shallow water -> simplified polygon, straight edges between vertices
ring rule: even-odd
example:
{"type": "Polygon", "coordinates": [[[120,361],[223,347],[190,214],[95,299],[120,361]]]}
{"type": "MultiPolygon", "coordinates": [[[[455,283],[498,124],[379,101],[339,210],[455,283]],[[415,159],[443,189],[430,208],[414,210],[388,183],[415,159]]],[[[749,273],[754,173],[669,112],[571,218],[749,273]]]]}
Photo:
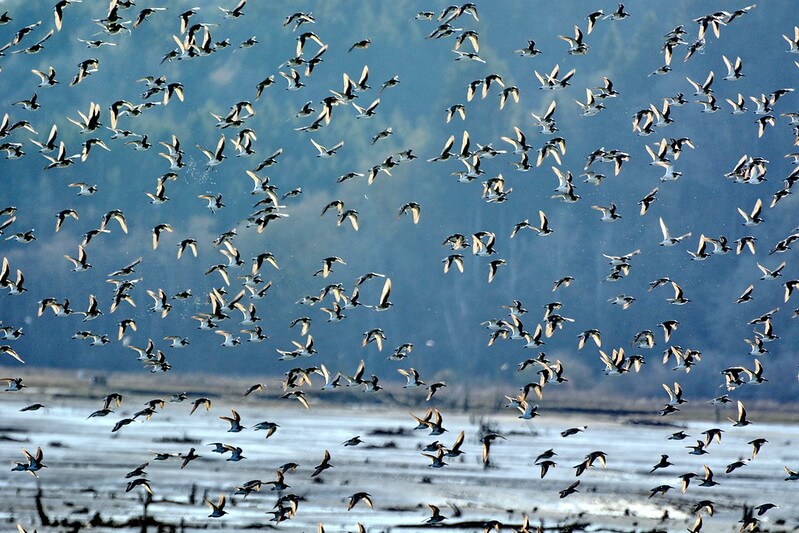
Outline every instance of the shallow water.
{"type": "Polygon", "coordinates": [[[421,528],[429,513],[428,504],[436,504],[447,518],[443,526],[492,520],[519,526],[523,513],[548,527],[570,523],[589,523],[592,530],[684,530],[695,521],[690,509],[698,500],[711,499],[717,504],[715,516],[705,516],[705,531],[736,530],[743,506],[771,502],[781,506],[762,517],[764,530],[786,520],[785,528],[797,527],[797,495],[784,479],[783,465],[790,459],[799,428],[783,425],[760,424],[738,429],[725,422],[721,446],[714,442],[705,456],[692,456],[685,447],[714,425],[692,421],[683,429],[692,436],[684,441],[666,440],[678,428],[631,424],[602,417],[542,416],[528,422],[503,413],[483,419],[507,438],[491,446],[491,468],[483,469],[478,433],[480,420],[461,414],[442,413],[447,431],[442,437],[413,430],[415,423],[404,407],[351,409],[315,403],[309,412],[300,406],[235,400],[245,427],[267,419],[281,425],[269,440],[262,431],[226,432],[228,425],[217,417],[230,414],[231,403],[216,399],[209,413],[202,408],[189,417],[190,402],[168,404],[147,422],[130,424],[112,435],[111,430],[117,419],[132,415],[150,396],[126,396],[123,405],[106,418],[85,419],[99,404],[95,399],[52,400],[53,406],[33,413],[18,412],[26,403],[7,394],[3,399],[4,423],[0,454],[10,460],[23,460],[20,448],[43,447],[46,467],[37,478],[21,471],[0,476],[0,489],[14,504],[0,512],[2,520],[37,526],[34,493],[41,487],[45,511],[51,520],[64,518],[85,521],[97,511],[104,520],[125,521],[142,513],[141,488],[126,494],[124,474],[145,461],[155,500],[147,511],[157,520],[171,525],[183,521],[186,528],[234,529],[267,524],[278,496],[265,485],[260,493],[230,498],[236,486],[252,479],[274,480],[276,467],[292,460],[300,466],[286,475],[287,491],[302,497],[295,517],[278,525],[283,530],[310,531],[323,522],[327,531],[354,530],[358,521],[371,530],[421,528]],[[419,448],[437,439],[449,447],[460,430],[466,431],[463,456],[433,470],[419,448]],[[607,452],[607,469],[597,463],[580,476],[579,492],[561,500],[557,493],[577,479],[573,467],[594,449],[607,452]],[[701,474],[704,463],[712,469],[719,485],[705,489],[696,478],[682,496],[678,475],[691,471],[701,474]],[[216,440],[242,447],[246,460],[234,463],[211,451],[207,444],[216,440]],[[756,459],[727,476],[725,465],[751,455],[749,441],[759,436],[769,439],[756,459]],[[211,520],[201,498],[206,492],[213,501],[221,494],[228,495],[227,516],[211,520]],[[180,470],[178,458],[153,462],[153,452],[185,453],[194,446],[201,457],[180,470]],[[557,465],[541,480],[534,458],[548,448],[555,448],[557,465]],[[362,503],[346,512],[350,494],[366,490],[374,500],[374,510],[362,503]],[[333,467],[312,479],[310,474],[328,449],[333,467]],[[673,466],[650,473],[662,453],[669,454],[673,466]],[[587,425],[589,429],[567,438],[560,437],[560,430],[587,425]],[[648,499],[650,489],[665,483],[676,488],[648,499]],[[358,434],[365,442],[357,447],[343,447],[342,442],[358,434]],[[182,443],[161,440],[182,437],[195,441],[182,443]],[[196,484],[195,503],[189,504],[189,495],[196,484]]]}

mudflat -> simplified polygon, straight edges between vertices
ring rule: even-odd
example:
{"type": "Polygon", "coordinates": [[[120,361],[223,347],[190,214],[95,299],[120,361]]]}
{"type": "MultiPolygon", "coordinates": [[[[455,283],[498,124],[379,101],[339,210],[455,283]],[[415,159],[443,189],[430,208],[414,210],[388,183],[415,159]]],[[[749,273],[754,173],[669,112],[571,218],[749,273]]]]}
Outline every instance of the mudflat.
{"type": "Polygon", "coordinates": [[[789,424],[760,423],[734,428],[731,422],[681,421],[666,425],[660,417],[641,418],[549,411],[531,420],[519,419],[516,408],[481,415],[440,407],[442,434],[430,435],[430,428],[418,429],[414,417],[425,418],[426,406],[380,405],[367,400],[347,405],[326,403],[323,395],[314,397],[309,410],[296,401],[274,400],[272,394],[210,394],[210,411],[201,405],[190,415],[197,394],[190,392],[182,402],[170,401],[172,395],[138,389],[125,382],[122,403],[106,416],[88,416],[102,407],[102,392],[112,386],[72,386],[66,381],[34,394],[5,392],[1,396],[3,417],[0,426],[0,455],[10,462],[0,481],[8,505],[0,511],[0,521],[42,531],[76,530],[92,525],[94,531],[170,530],[239,530],[266,527],[308,532],[323,524],[327,531],[355,531],[359,522],[368,530],[425,529],[434,504],[446,518],[434,526],[475,530],[494,525],[520,528],[526,514],[532,527],[630,531],[683,531],[696,521],[694,508],[701,500],[713,501],[715,513],[702,512],[705,530],[726,531],[738,528],[746,507],[770,503],[779,505],[758,517],[762,530],[798,528],[796,491],[783,466],[791,466],[799,428],[789,424]],[[41,446],[45,467],[32,473],[11,470],[15,462],[25,463],[22,447],[32,453],[41,446]],[[449,450],[462,430],[465,434],[459,457],[442,456],[445,466],[431,469],[437,442],[449,450]],[[146,403],[159,398],[166,402],[147,419],[145,414],[112,433],[116,423],[146,408],[146,403]],[[689,453],[714,428],[720,428],[722,445],[713,439],[700,456],[689,453]],[[225,516],[210,519],[205,497],[217,504],[220,495],[226,495],[225,516]],[[296,511],[278,520],[273,513],[280,498],[296,501],[296,511]],[[230,462],[231,453],[214,453],[216,442],[240,448],[244,459],[230,462]],[[140,485],[126,493],[127,482],[142,476],[150,482],[151,498],[140,485]],[[539,455],[552,448],[552,465],[542,479],[539,455]],[[231,408],[237,411],[243,430],[228,433],[231,408]],[[487,464],[483,460],[481,439],[494,433],[487,464]],[[253,427],[262,422],[274,422],[278,427],[270,437],[253,427]],[[361,491],[369,494],[373,509],[363,499],[347,510],[352,495],[361,491]],[[601,452],[606,459],[581,470],[586,457],[601,452]],[[332,467],[311,477],[328,450],[332,467]],[[281,467],[285,470],[283,490],[271,490],[281,467]],[[125,475],[146,462],[145,475],[125,479],[125,475]],[[260,489],[237,495],[252,480],[261,480],[260,489]],[[680,475],[695,473],[683,495],[680,475]],[[35,399],[46,407],[33,411],[20,411],[35,399]],[[752,460],[754,439],[768,440],[752,460]],[[558,494],[578,480],[577,491],[562,498],[558,494]],[[671,465],[651,471],[665,453],[671,465]],[[667,438],[680,430],[690,435],[681,441],[667,438]],[[192,448],[198,457],[180,468],[192,448]],[[357,435],[362,442],[352,447],[343,444],[357,435]],[[708,484],[705,464],[714,475],[708,484]],[[665,494],[652,490],[667,485],[665,494]],[[738,460],[742,465],[725,473],[738,460]]]}

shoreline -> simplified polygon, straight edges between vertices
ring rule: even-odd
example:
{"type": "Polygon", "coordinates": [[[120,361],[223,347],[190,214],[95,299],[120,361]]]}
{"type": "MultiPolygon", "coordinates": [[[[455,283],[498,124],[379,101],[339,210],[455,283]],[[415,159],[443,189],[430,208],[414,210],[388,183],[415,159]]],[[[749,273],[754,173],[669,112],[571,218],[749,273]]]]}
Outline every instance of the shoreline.
{"type": "MultiPolygon", "coordinates": [[[[69,370],[50,368],[36,368],[36,374],[23,377],[28,393],[44,394],[56,398],[83,398],[87,396],[101,398],[112,391],[141,395],[169,395],[182,392],[210,397],[236,399],[246,403],[253,401],[278,402],[283,391],[279,385],[284,376],[222,377],[198,372],[160,375],[154,380],[149,375],[136,372],[96,373],[83,369],[69,370]],[[267,385],[267,391],[245,398],[241,396],[248,386],[258,381],[267,385]]],[[[417,391],[404,389],[400,381],[386,383],[384,391],[364,395],[359,387],[344,387],[331,391],[318,390],[320,377],[313,376],[314,386],[304,389],[309,398],[321,407],[342,406],[379,410],[388,406],[424,409],[428,406],[437,406],[458,414],[479,410],[479,415],[494,415],[506,412],[504,396],[517,393],[519,387],[510,383],[479,384],[468,386],[449,386],[431,402],[425,402],[417,391]]],[[[596,416],[608,419],[620,419],[643,425],[680,427],[689,421],[706,421],[725,422],[727,416],[734,416],[734,404],[713,406],[706,402],[688,402],[681,405],[678,412],[663,417],[652,407],[662,403],[662,398],[649,397],[633,398],[603,398],[599,406],[595,394],[569,391],[568,396],[564,394],[553,394],[536,401],[545,412],[578,416],[596,416]]],[[[747,409],[751,418],[768,423],[787,423],[799,421],[799,401],[787,404],[774,401],[753,398],[747,400],[747,409]]],[[[20,374],[20,368],[0,367],[0,374],[9,376],[20,374]]]]}

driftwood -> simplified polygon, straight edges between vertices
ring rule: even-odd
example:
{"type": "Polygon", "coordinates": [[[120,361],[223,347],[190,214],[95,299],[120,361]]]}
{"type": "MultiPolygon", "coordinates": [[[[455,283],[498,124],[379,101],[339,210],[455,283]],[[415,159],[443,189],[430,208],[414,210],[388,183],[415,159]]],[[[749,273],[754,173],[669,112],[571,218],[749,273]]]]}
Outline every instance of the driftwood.
{"type": "Polygon", "coordinates": [[[35,500],[36,510],[39,517],[40,523],[44,526],[48,526],[52,524],[49,518],[45,512],[42,502],[42,491],[40,487],[36,492],[35,500]]]}

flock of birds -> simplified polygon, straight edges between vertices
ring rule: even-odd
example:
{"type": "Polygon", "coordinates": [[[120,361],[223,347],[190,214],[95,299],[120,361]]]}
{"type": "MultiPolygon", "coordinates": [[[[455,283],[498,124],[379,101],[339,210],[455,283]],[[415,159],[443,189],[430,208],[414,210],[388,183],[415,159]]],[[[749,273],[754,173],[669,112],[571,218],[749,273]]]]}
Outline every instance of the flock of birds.
{"type": "MultiPolygon", "coordinates": [[[[188,303],[200,301],[202,310],[194,314],[198,336],[164,335],[165,347],[139,325],[143,312],[137,302],[137,268],[157,254],[164,235],[175,233],[179,220],[158,223],[147,233],[152,253],[121,266],[100,281],[114,286],[110,299],[88,294],[88,307],[77,311],[69,299],[44,295],[23,273],[24,254],[50,229],[20,225],[31,216],[13,205],[0,205],[0,229],[3,253],[0,285],[6,292],[3,316],[12,305],[70,320],[80,328],[72,337],[93,346],[116,345],[135,352],[143,367],[156,374],[173,370],[170,349],[194,350],[215,337],[226,350],[243,344],[267,341],[256,304],[268,296],[270,274],[282,268],[280,254],[262,250],[248,257],[240,252],[242,235],[276,232],[304,194],[302,186],[283,191],[267,175],[284,155],[281,147],[260,161],[256,144],[260,134],[246,125],[279,90],[302,91],[314,83],[317,70],[336,68],[325,59],[334,46],[366,57],[374,36],[349,43],[330,43],[312,29],[318,20],[310,11],[287,14],[281,39],[296,40],[295,54],[251,88],[253,99],[236,102],[209,123],[221,131],[214,147],[188,147],[175,135],[155,140],[138,128],[138,119],[194,97],[181,82],[156,73],[139,80],[144,90],[139,101],[87,102],[79,111],[63,110],[72,132],[37,119],[48,105],[48,94],[86,83],[109,59],[86,58],[70,76],[50,68],[28,68],[39,84],[5,67],[9,55],[24,54],[36,60],[50,50],[50,38],[79,24],[69,16],[78,0],[59,0],[51,20],[26,20],[25,12],[0,14],[0,35],[12,35],[0,49],[0,75],[30,87],[31,97],[5,104],[0,129],[6,195],[15,190],[9,176],[18,160],[42,159],[44,178],[56,181],[58,172],[92,163],[98,151],[160,151],[164,172],[146,195],[152,210],[171,201],[168,193],[194,171],[189,159],[205,156],[206,172],[221,172],[232,158],[253,161],[242,177],[253,185],[240,196],[257,200],[240,224],[206,243],[186,235],[177,244],[176,262],[181,265],[212,247],[225,259],[203,271],[214,285],[204,296],[188,287],[172,295],[158,286],[145,290],[153,301],[147,311],[167,323],[188,303]],[[107,320],[110,315],[119,316],[114,334],[89,329],[94,319],[107,320]]],[[[568,143],[556,121],[565,103],[553,97],[544,112],[487,144],[472,143],[469,131],[446,138],[441,149],[421,145],[393,153],[365,170],[343,173],[335,182],[369,186],[401,166],[425,164],[434,173],[447,161],[459,168],[452,173],[461,185],[480,180],[483,200],[492,205],[518,200],[502,172],[489,177],[483,167],[496,157],[521,174],[549,164],[557,186],[550,197],[568,205],[580,201],[574,175],[563,165],[568,143]],[[531,126],[541,130],[536,140],[523,131],[531,126]]],[[[302,298],[296,305],[321,308],[321,317],[299,316],[287,326],[297,335],[290,346],[275,348],[279,361],[315,361],[286,371],[279,396],[311,410],[320,377],[323,392],[351,386],[376,394],[387,384],[361,360],[348,369],[331,372],[316,351],[312,321],[341,322],[348,314],[393,311],[391,272],[366,272],[348,288],[333,282],[302,298]]],[[[699,103],[702,113],[754,114],[752,136],[793,134],[793,144],[799,146],[799,114],[780,108],[793,88],[770,88],[759,95],[725,97],[728,108],[715,96],[718,83],[712,71],[695,81],[687,76],[686,93],[671,94],[632,114],[632,132],[641,137],[651,165],[664,170],[659,184],[637,202],[644,218],[661,191],[680,179],[678,160],[684,149],[700,150],[689,137],[648,139],[673,123],[674,108],[699,103]]],[[[259,44],[255,36],[238,44],[213,37],[257,9],[243,0],[233,6],[192,8],[182,12],[172,7],[137,7],[133,0],[112,0],[103,17],[95,20],[98,34],[79,39],[94,54],[113,57],[113,48],[157,18],[173,18],[172,49],[163,54],[161,65],[199,60],[230,47],[242,55],[259,44]]],[[[335,158],[352,140],[324,146],[312,136],[322,128],[334,129],[337,117],[350,112],[362,122],[380,114],[381,104],[403,89],[397,74],[371,89],[367,65],[357,78],[344,73],[342,86],[332,87],[321,101],[309,101],[297,111],[293,129],[307,136],[308,152],[301,157],[335,158]]],[[[672,76],[672,64],[702,54],[730,25],[745,24],[756,5],[706,14],[665,34],[662,43],[663,64],[649,76],[672,76]]],[[[450,42],[454,61],[490,65],[481,55],[480,14],[474,2],[414,14],[412,24],[428,25],[427,40],[450,42]]],[[[715,404],[733,404],[738,414],[728,418],[734,428],[754,424],[735,390],[765,383],[766,346],[779,338],[773,328],[778,306],[748,322],[757,328],[747,342],[753,362],[722,369],[724,394],[710,400],[715,404]]],[[[523,301],[513,298],[504,315],[484,321],[488,342],[519,341],[518,346],[536,351],[573,322],[559,300],[544,304],[544,315],[531,326],[523,301]]],[[[442,261],[444,273],[464,272],[470,256],[485,258],[488,284],[516,265],[499,255],[506,238],[488,230],[442,236],[449,253],[442,261]]],[[[537,401],[568,379],[565,365],[541,352],[518,362],[519,375],[536,374],[524,387],[506,396],[506,405],[526,421],[540,415],[537,401]]],[[[674,247],[693,237],[697,246],[687,251],[691,261],[704,261],[723,254],[756,254],[762,245],[752,233],[729,242],[727,237],[672,233],[662,214],[658,218],[662,247],[674,247]]],[[[496,72],[464,84],[466,102],[450,105],[440,117],[448,123],[466,120],[471,102],[497,92],[500,110],[521,105],[527,95],[496,72]]],[[[702,361],[702,351],[669,343],[681,322],[667,318],[656,326],[633,334],[632,350],[650,350],[663,338],[663,364],[686,373],[702,361]]],[[[121,208],[109,208],[66,257],[48,268],[72,267],[75,281],[91,268],[92,242],[112,232],[128,233],[128,219],[121,208]]],[[[608,24],[628,24],[635,15],[620,4],[614,9],[587,14],[580,25],[563,27],[564,55],[591,55],[591,39],[608,24]]],[[[579,334],[575,349],[594,347],[608,377],[638,373],[647,361],[641,354],[608,347],[599,329],[589,328],[579,334]]],[[[301,500],[284,481],[299,465],[288,463],[279,467],[274,481],[253,480],[236,486],[231,494],[246,496],[268,486],[279,495],[272,518],[278,523],[294,518],[301,500]]],[[[540,95],[556,94],[580,80],[577,69],[543,68],[536,42],[532,40],[512,53],[531,60],[531,72],[540,84],[540,95]]],[[[597,188],[638,155],[602,147],[587,155],[581,179],[597,188]]],[[[574,99],[583,118],[611,112],[611,100],[624,98],[608,74],[598,87],[577,90],[585,99],[574,99]]],[[[22,372],[37,356],[14,347],[26,332],[2,316],[0,357],[7,369],[22,372]]],[[[152,399],[143,409],[116,421],[111,433],[157,415],[168,402],[192,402],[190,415],[200,408],[211,410],[212,399],[177,393],[170,400],[152,399]]],[[[764,183],[771,162],[744,154],[724,177],[739,185],[764,183]]],[[[509,240],[568,233],[540,209],[535,217],[522,220],[509,229],[509,240]]],[[[436,441],[424,447],[421,454],[435,470],[462,455],[466,435],[462,430],[450,445],[436,441]]],[[[341,231],[359,232],[359,212],[341,198],[319,205],[322,219],[334,218],[341,231]]],[[[416,365],[396,369],[407,381],[404,388],[422,390],[427,403],[448,384],[423,378],[416,365]]],[[[603,282],[618,282],[629,276],[641,248],[619,255],[603,254],[610,267],[603,282]]],[[[769,210],[788,199],[799,176],[799,152],[784,155],[792,166],[768,205],[769,210]]],[[[24,461],[14,461],[12,471],[46,476],[45,451],[39,446],[34,454],[23,448],[24,461]]],[[[649,290],[674,291],[665,301],[675,306],[692,304],[679,282],[668,276],[651,281],[649,290]]],[[[446,431],[439,407],[430,407],[423,416],[411,415],[417,429],[438,437],[446,431]]],[[[245,205],[214,191],[198,195],[210,216],[245,205]]],[[[61,185],[57,201],[63,203],[68,189],[88,203],[105,185],[79,181],[61,185]]],[[[764,203],[759,197],[753,207],[738,207],[743,228],[754,231],[764,223],[764,203]]],[[[720,484],[706,463],[700,475],[692,471],[678,477],[683,494],[693,482],[707,488],[720,484]]],[[[686,402],[680,383],[661,384],[668,397],[659,415],[671,415],[686,402]]],[[[128,472],[126,491],[155,492],[143,464],[128,472]]],[[[55,233],[86,218],[79,210],[59,204],[55,214],[55,233]]],[[[741,530],[755,530],[774,503],[744,508],[741,530]]],[[[321,259],[312,280],[325,280],[348,262],[333,254],[321,259]]],[[[686,453],[704,456],[725,430],[711,427],[686,453]]],[[[382,352],[389,339],[382,328],[364,330],[361,345],[382,352]]],[[[715,509],[712,501],[704,498],[692,508],[696,518],[689,531],[698,532],[715,509]]],[[[575,468],[575,477],[614,458],[594,449],[575,468]]],[[[410,201],[398,207],[398,215],[416,226],[424,215],[422,203],[410,201]]],[[[732,84],[746,74],[744,62],[721,55],[728,73],[721,81],[732,84]]],[[[489,467],[492,443],[506,438],[496,431],[479,434],[483,465],[489,467]]],[[[112,392],[88,418],[106,417],[122,404],[122,395],[112,392]]],[[[781,283],[786,261],[772,267],[757,262],[763,283],[781,283]]],[[[591,206],[608,225],[623,218],[615,202],[591,206]]],[[[773,244],[768,255],[786,253],[799,237],[799,227],[773,244]]],[[[755,459],[767,439],[754,438],[750,457],[726,466],[727,476],[755,459]]],[[[542,479],[556,464],[553,448],[534,458],[542,479]]],[[[211,451],[229,455],[228,462],[244,459],[242,447],[221,442],[211,451]]],[[[413,360],[414,343],[405,342],[389,353],[390,361],[413,360]]],[[[205,500],[214,519],[225,515],[226,493],[205,500]]],[[[366,491],[351,494],[347,508],[378,505],[366,491]]],[[[247,429],[236,409],[222,417],[233,434],[247,429]]],[[[638,299],[621,292],[607,302],[627,311],[638,299]]],[[[3,378],[7,392],[25,393],[24,376],[3,378]]],[[[782,36],[791,54],[799,54],[799,27],[782,36]]],[[[310,477],[321,476],[334,460],[327,449],[310,477]]],[[[576,278],[566,274],[553,282],[552,293],[565,291],[576,278]]],[[[395,133],[390,126],[369,137],[369,146],[384,142],[395,133]]],[[[271,437],[280,426],[267,420],[249,425],[271,437]]],[[[785,304],[799,287],[799,278],[783,281],[785,304]]],[[[433,503],[427,525],[448,520],[433,503]]],[[[193,448],[180,456],[182,469],[200,455],[193,448]]],[[[650,499],[678,487],[663,483],[651,489],[650,499]]],[[[735,300],[743,305],[753,299],[754,282],[735,300]]],[[[578,491],[578,478],[558,493],[562,499],[578,491]]],[[[664,453],[651,472],[673,465],[664,453]]],[[[243,395],[267,391],[265,383],[255,383],[243,395]]],[[[786,480],[799,480],[799,473],[786,464],[786,480]]],[[[564,429],[563,438],[588,430],[584,427],[564,429]]],[[[680,430],[668,436],[672,441],[690,438],[680,430]]],[[[36,402],[22,409],[33,413],[46,406],[36,402]]],[[[527,517],[519,531],[532,530],[527,517]]],[[[486,529],[504,527],[492,519],[486,529]]],[[[355,436],[344,447],[363,443],[355,436]]]]}

